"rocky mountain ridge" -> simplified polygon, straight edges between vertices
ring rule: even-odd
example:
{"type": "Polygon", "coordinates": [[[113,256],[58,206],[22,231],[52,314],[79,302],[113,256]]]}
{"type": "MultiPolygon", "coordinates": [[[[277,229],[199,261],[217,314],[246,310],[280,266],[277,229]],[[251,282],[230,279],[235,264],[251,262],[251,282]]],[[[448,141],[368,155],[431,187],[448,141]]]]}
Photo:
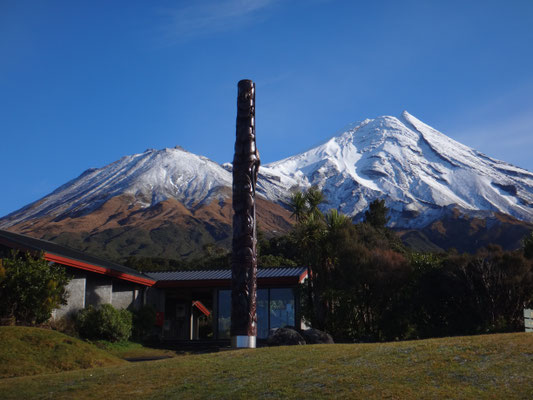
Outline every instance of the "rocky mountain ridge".
{"type": "Polygon", "coordinates": [[[384,198],[391,211],[391,226],[401,228],[420,228],[448,213],[451,208],[460,210],[469,216],[491,215],[496,212],[507,214],[524,221],[533,222],[533,173],[502,161],[496,160],[457,142],[420,121],[405,111],[398,117],[384,116],[354,124],[339,135],[332,138],[325,143],[308,151],[262,167],[262,174],[275,183],[276,190],[265,187],[266,198],[283,201],[284,188],[317,186],[324,192],[329,201],[327,205],[357,219],[375,198],[384,198]]]}
{"type": "MultiPolygon", "coordinates": [[[[439,228],[429,229],[437,221],[447,218],[452,221],[462,218],[470,220],[508,221],[498,215],[508,215],[517,221],[533,222],[533,173],[487,156],[457,142],[420,121],[405,111],[400,117],[384,116],[352,124],[325,143],[305,152],[261,167],[258,184],[258,221],[262,230],[273,233],[287,231],[291,226],[290,212],[285,208],[293,191],[318,186],[329,200],[324,209],[335,208],[358,221],[370,202],[377,198],[384,198],[391,212],[390,226],[405,232],[414,229],[426,229],[427,235],[438,238],[439,228]]],[[[97,251],[109,251],[112,258],[125,254],[152,254],[171,257],[184,256],[213,241],[229,246],[231,232],[231,164],[220,165],[202,156],[196,155],[178,147],[156,151],[151,148],[142,153],[126,156],[102,168],[92,168],[58,188],[50,194],[0,219],[0,228],[60,241],[89,249],[95,241],[97,251]],[[184,245],[177,251],[176,237],[184,245]]]]}

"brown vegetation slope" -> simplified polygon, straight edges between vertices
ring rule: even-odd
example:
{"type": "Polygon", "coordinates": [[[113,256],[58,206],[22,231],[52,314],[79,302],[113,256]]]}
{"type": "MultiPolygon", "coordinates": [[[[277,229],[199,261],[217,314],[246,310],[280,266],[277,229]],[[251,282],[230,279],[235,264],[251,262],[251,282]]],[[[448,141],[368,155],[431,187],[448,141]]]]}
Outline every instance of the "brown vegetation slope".
{"type": "MultiPolygon", "coordinates": [[[[175,199],[168,199],[148,208],[143,208],[133,203],[131,196],[121,195],[112,198],[91,213],[79,216],[72,214],[60,217],[44,217],[23,222],[7,228],[11,231],[49,240],[108,258],[120,259],[133,255],[155,257],[180,258],[198,254],[206,244],[216,242],[218,246],[230,248],[232,232],[232,205],[231,198],[194,206],[189,209],[175,199]]],[[[268,235],[274,235],[287,232],[293,223],[290,217],[290,212],[278,205],[258,197],[257,202],[257,220],[260,229],[268,235]]]]}
{"type": "Polygon", "coordinates": [[[398,232],[403,242],[413,249],[424,251],[448,250],[454,248],[460,252],[473,252],[490,244],[496,244],[507,250],[514,250],[520,248],[524,237],[533,230],[533,224],[519,220],[506,214],[498,213],[485,218],[469,217],[455,210],[449,215],[433,222],[419,230],[402,230],[398,232]]]}

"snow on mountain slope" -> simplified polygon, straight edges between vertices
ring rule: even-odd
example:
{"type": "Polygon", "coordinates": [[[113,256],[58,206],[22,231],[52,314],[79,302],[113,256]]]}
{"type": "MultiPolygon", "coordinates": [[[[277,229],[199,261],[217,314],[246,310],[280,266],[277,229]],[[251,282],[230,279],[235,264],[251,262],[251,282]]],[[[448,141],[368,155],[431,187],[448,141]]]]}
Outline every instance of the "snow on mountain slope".
{"type": "Polygon", "coordinates": [[[399,118],[384,116],[354,124],[344,132],[321,145],[298,155],[263,166],[260,173],[269,178],[269,184],[264,186],[260,183],[259,192],[271,199],[283,202],[287,200],[284,190],[297,188],[304,189],[316,184],[325,193],[330,202],[324,208],[336,208],[350,216],[358,216],[375,198],[385,198],[392,214],[391,225],[419,227],[438,217],[452,206],[472,214],[480,210],[502,212],[527,221],[533,221],[533,174],[528,171],[491,158],[455,141],[418,120],[405,111],[399,118]]]}
{"type": "Polygon", "coordinates": [[[60,218],[64,215],[84,215],[91,212],[113,197],[120,195],[129,195],[132,199],[130,204],[145,208],[167,199],[173,198],[181,202],[187,207],[217,199],[227,198],[228,191],[219,189],[231,187],[231,174],[216,163],[206,158],[186,151],[179,147],[156,151],[150,148],[143,153],[126,156],[117,161],[102,168],[87,170],[77,178],[70,181],[45,197],[5,217],[0,223],[0,227],[11,226],[21,221],[43,216],[52,216],[60,218]]]}
{"type": "MultiPolygon", "coordinates": [[[[335,208],[352,217],[359,218],[370,202],[377,198],[384,198],[391,211],[391,225],[398,227],[422,227],[456,208],[469,215],[484,215],[488,212],[501,212],[533,223],[533,173],[486,156],[453,140],[405,112],[399,117],[384,116],[349,125],[343,132],[317,147],[303,153],[260,167],[257,193],[273,202],[288,204],[292,191],[305,189],[313,185],[319,186],[329,200],[324,209],[335,208]]],[[[12,226],[21,222],[43,217],[59,220],[67,216],[73,218],[89,214],[117,195],[129,199],[125,207],[143,209],[173,198],[190,210],[214,201],[223,201],[231,196],[231,164],[221,165],[177,147],[172,149],[152,150],[125,157],[105,167],[87,170],[77,178],[56,189],[53,193],[1,219],[0,228],[12,226]]]]}

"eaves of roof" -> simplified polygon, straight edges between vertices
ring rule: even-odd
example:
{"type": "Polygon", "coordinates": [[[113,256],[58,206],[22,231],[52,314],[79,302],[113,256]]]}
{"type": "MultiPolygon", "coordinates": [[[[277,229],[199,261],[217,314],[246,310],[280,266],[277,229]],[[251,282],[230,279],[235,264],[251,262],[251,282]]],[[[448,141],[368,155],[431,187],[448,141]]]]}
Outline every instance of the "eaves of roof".
{"type": "Polygon", "coordinates": [[[136,283],[146,286],[153,286],[156,282],[154,279],[133,269],[102,259],[87,254],[79,251],[62,246],[56,244],[45,240],[33,238],[28,236],[3,230],[0,230],[0,243],[8,247],[22,251],[37,252],[42,252],[46,260],[67,266],[93,272],[136,283]]]}

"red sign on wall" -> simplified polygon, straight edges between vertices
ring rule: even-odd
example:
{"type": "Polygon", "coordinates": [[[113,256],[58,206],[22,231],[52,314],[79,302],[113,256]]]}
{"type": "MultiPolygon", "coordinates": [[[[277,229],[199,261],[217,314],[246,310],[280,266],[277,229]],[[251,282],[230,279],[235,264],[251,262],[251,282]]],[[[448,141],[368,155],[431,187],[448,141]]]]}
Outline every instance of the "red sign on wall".
{"type": "Polygon", "coordinates": [[[155,325],[160,327],[163,326],[164,322],[164,312],[156,312],[156,320],[155,325]]]}

